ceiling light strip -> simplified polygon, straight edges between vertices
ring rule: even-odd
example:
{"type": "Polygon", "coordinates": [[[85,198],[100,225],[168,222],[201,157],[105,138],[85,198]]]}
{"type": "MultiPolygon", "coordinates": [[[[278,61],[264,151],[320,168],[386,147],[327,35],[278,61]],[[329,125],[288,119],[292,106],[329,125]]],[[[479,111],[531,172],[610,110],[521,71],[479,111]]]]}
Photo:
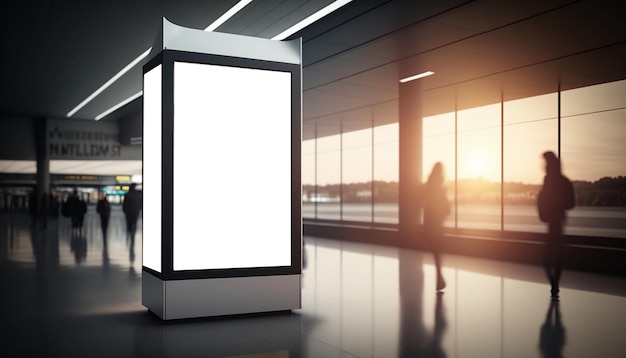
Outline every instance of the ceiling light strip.
{"type": "MultiPolygon", "coordinates": [[[[149,48],[110,79],[73,109],[67,113],[66,117],[71,117],[82,108],[90,102],[136,65],[149,55],[152,48],[149,48]]],[[[251,0],[242,0],[221,16],[205,29],[205,31],[212,31],[218,27],[229,19],[250,3],[253,1],[251,0]]],[[[111,109],[96,117],[96,121],[100,119],[116,109],[131,101],[141,95],[141,92],[135,95],[115,106],[111,109]]]]}
{"type": "Polygon", "coordinates": [[[68,112],[66,116],[69,117],[73,116],[76,112],[82,108],[110,86],[138,63],[144,59],[150,52],[152,48],[149,48],[140,55],[134,60],[125,67],[88,97],[77,106],[69,112],[68,112]]]}
{"type": "Polygon", "coordinates": [[[337,0],[318,11],[301,21],[277,35],[272,38],[272,40],[282,40],[286,38],[307,26],[324,17],[342,7],[353,0],[337,0]]]}
{"type": "Polygon", "coordinates": [[[95,117],[95,120],[99,120],[118,109],[131,102],[141,96],[142,96],[143,92],[144,91],[141,91],[137,93],[117,104],[106,111],[95,117]]]}
{"type": "Polygon", "coordinates": [[[212,23],[203,30],[206,31],[213,31],[224,23],[241,10],[250,3],[253,1],[251,0],[240,0],[238,3],[226,12],[212,23]]]}
{"type": "Polygon", "coordinates": [[[432,71],[427,71],[422,73],[407,77],[399,80],[399,82],[404,83],[415,80],[433,75],[434,75],[434,72],[432,71]]]}

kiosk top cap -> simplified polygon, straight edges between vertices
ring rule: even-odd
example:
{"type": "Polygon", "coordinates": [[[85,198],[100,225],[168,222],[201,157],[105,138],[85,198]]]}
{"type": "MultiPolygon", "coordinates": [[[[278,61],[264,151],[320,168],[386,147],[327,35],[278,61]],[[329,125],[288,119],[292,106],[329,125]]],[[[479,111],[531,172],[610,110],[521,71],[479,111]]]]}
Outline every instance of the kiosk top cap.
{"type": "Polygon", "coordinates": [[[148,58],[151,59],[163,50],[175,50],[252,59],[294,64],[301,64],[301,38],[288,41],[281,41],[235,34],[205,31],[183,27],[172,23],[163,17],[161,27],[148,58]]]}

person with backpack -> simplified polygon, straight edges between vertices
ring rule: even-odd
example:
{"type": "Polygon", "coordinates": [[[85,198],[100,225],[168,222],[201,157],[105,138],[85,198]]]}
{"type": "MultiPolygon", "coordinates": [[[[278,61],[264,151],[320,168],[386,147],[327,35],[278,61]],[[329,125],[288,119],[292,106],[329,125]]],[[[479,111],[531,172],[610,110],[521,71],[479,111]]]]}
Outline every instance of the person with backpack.
{"type": "Polygon", "coordinates": [[[136,184],[131,184],[129,191],[125,194],[123,204],[122,206],[126,221],[127,227],[127,234],[134,244],[135,232],[136,234],[137,223],[142,207],[143,200],[142,197],[142,193],[136,190],[136,184]]]}
{"type": "Polygon", "coordinates": [[[538,195],[537,204],[539,217],[541,221],[547,223],[548,229],[548,233],[544,256],[544,269],[551,285],[551,296],[553,300],[558,300],[559,296],[559,285],[562,269],[562,241],[563,227],[566,221],[566,211],[572,209],[575,205],[575,195],[572,182],[562,174],[560,159],[556,156],[554,152],[548,151],[542,154],[546,164],[546,172],[543,185],[538,195]]]}

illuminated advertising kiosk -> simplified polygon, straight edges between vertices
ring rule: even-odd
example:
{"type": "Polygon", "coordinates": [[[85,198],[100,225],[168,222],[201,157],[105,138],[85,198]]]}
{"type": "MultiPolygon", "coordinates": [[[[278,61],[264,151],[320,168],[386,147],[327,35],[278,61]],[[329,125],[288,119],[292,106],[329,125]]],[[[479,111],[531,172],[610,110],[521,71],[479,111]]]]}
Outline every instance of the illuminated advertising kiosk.
{"type": "Polygon", "coordinates": [[[163,25],[143,72],[143,241],[142,304],[164,320],[297,309],[301,307],[301,267],[302,247],[300,158],[301,154],[301,40],[280,41],[184,28],[163,20],[163,25]]]}

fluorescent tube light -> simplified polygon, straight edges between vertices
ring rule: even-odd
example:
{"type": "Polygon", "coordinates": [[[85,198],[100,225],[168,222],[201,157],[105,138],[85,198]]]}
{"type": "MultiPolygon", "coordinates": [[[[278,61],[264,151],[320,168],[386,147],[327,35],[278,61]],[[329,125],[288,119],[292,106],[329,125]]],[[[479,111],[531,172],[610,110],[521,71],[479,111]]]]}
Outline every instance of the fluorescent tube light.
{"type": "MultiPolygon", "coordinates": [[[[152,48],[149,48],[121,70],[104,84],[78,105],[65,115],[71,117],[82,108],[90,102],[136,65],[148,56],[152,48]]],[[[253,0],[242,0],[221,16],[205,29],[205,31],[212,31],[225,22],[250,3],[253,0]]],[[[115,109],[110,109],[109,112],[105,112],[96,117],[97,121],[119,107],[112,107],[115,109]]],[[[124,105],[142,94],[137,94],[127,101],[124,105]]]]}
{"type": "Polygon", "coordinates": [[[241,10],[250,3],[253,1],[251,0],[240,0],[237,4],[230,9],[217,19],[211,24],[204,29],[204,31],[213,31],[241,10]]]}
{"type": "Polygon", "coordinates": [[[129,103],[139,97],[143,94],[143,91],[141,91],[137,93],[117,104],[106,111],[102,113],[95,118],[95,120],[99,120],[118,109],[129,103]]]}
{"type": "Polygon", "coordinates": [[[271,38],[274,40],[282,40],[286,38],[300,30],[309,25],[340,8],[353,0],[337,0],[318,11],[301,21],[294,25],[277,35],[271,38]]]}
{"type": "Polygon", "coordinates": [[[399,82],[404,83],[418,79],[430,76],[434,74],[434,72],[432,71],[427,71],[422,73],[407,77],[399,80],[399,82]]]}
{"type": "Polygon", "coordinates": [[[144,59],[150,52],[152,48],[149,48],[115,75],[88,97],[84,100],[77,106],[69,112],[68,112],[66,116],[69,117],[73,116],[76,112],[82,108],[111,85],[132,68],[138,63],[144,59]]]}

